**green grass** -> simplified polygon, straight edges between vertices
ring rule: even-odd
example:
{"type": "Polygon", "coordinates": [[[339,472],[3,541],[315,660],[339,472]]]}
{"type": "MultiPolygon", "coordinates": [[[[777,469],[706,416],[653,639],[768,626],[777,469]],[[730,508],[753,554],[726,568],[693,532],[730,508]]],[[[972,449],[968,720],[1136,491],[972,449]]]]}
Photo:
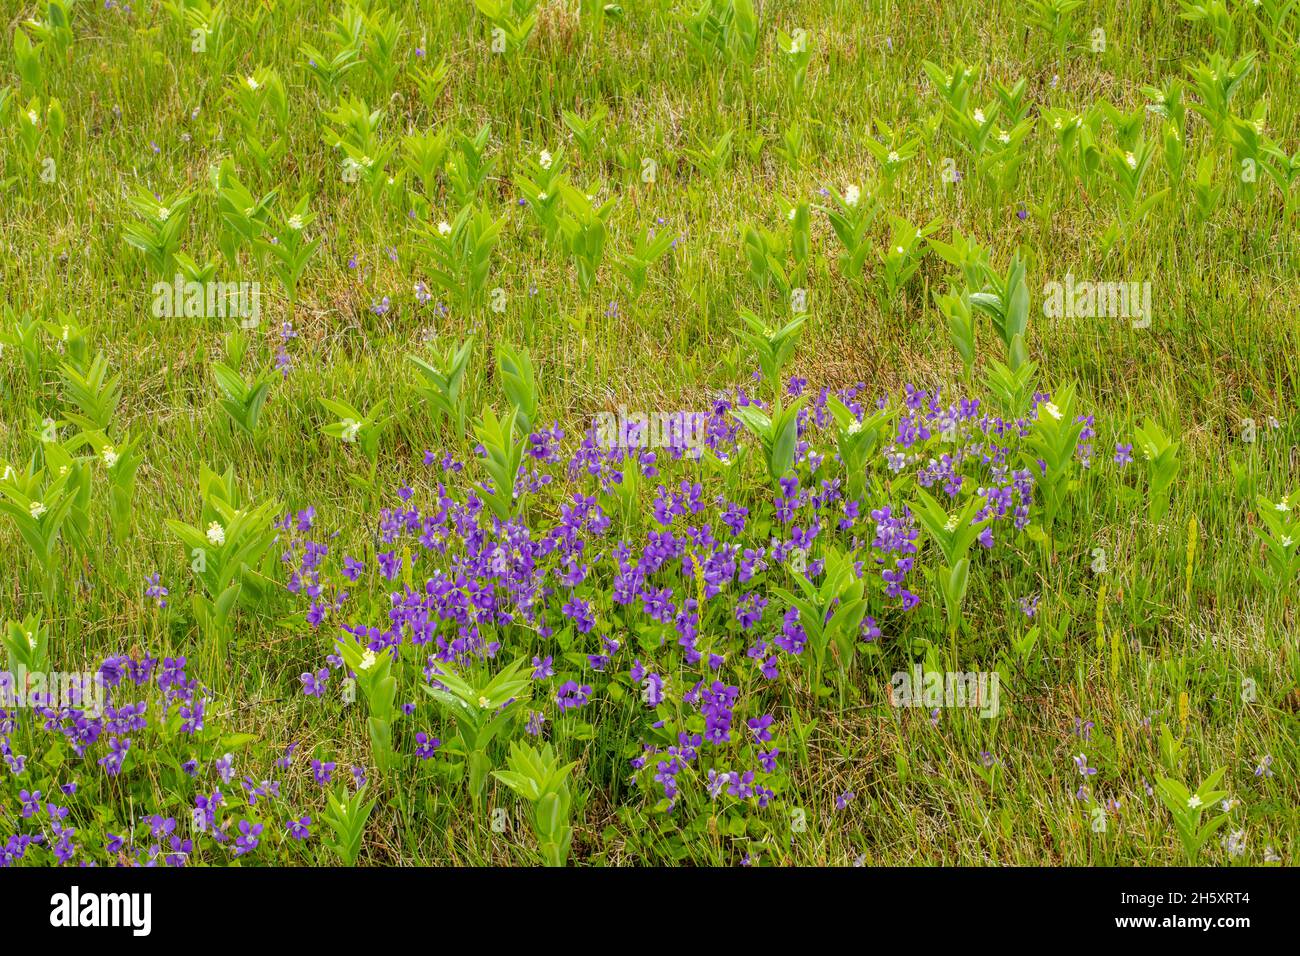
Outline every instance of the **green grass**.
{"type": "MultiPolygon", "coordinates": [[[[741,235],[748,224],[784,234],[788,201],[830,204],[817,193],[880,180],[866,139],[898,126],[921,138],[868,233],[873,250],[887,249],[887,213],[977,238],[1000,269],[1018,247],[1029,260],[1027,349],[1045,389],[1077,381],[1080,410],[1096,414],[1095,462],[1054,531],[1054,553],[1024,535],[972,575],[961,660],[990,670],[1027,627],[1016,599],[1040,593],[1036,660],[1005,687],[1002,719],[888,707],[890,666],[879,660],[857,672],[857,698],[841,702],[794,693],[781,705],[784,731],[814,719],[781,799],[760,838],[744,839],[702,816],[689,830],[630,787],[626,748],[639,740],[640,716],[598,694],[592,740],[554,735],[575,770],[574,863],[735,863],[747,853],[768,864],[1172,864],[1184,860],[1168,811],[1143,785],[1171,775],[1194,787],[1221,766],[1236,809],[1199,861],[1261,863],[1268,845],[1288,864],[1300,848],[1296,773],[1300,670],[1294,585],[1262,586],[1255,495],[1275,501],[1298,489],[1300,317],[1295,304],[1295,200],[1261,173],[1254,192],[1236,176],[1240,158],[1188,109],[1184,177],[1167,170],[1159,116],[1143,120],[1155,154],[1140,196],[1170,191],[1127,236],[1107,242],[1117,203],[1104,168],[1085,186],[1064,173],[1044,109],[1145,108],[1144,86],[1162,86],[1217,50],[1260,56],[1230,104],[1240,118],[1263,104],[1266,136],[1296,151],[1300,45],[1284,37],[1272,53],[1248,5],[1235,5],[1235,49],[1161,2],[1084,3],[1064,55],[1016,2],[762,3],[754,63],[704,61],[687,46],[683,3],[630,2],[598,31],[568,3],[543,3],[526,46],[494,55],[488,24],[469,2],[392,4],[403,18],[391,90],[367,62],[348,75],[342,92],[384,112],[376,134],[394,184],[349,183],[324,136],[337,101],[311,82],[301,43],[332,54],[330,8],[297,0],[229,3],[232,59],[220,73],[161,4],[139,0],[130,15],[89,1],[75,5],[67,53],[47,41],[39,83],[20,79],[12,39],[34,5],[10,14],[0,46],[0,83],[12,91],[0,115],[5,335],[23,315],[47,322],[30,369],[9,339],[0,353],[0,459],[21,470],[39,446],[37,421],[70,411],[60,374],[60,326],[76,327],[122,379],[109,437],[142,439],[129,536],[111,532],[103,467],[96,467],[87,542],[60,544],[54,592],[10,522],[0,523],[0,620],[45,612],[53,657],[66,670],[134,649],[191,658],[191,673],[214,687],[210,723],[250,735],[245,770],[262,780],[287,743],[326,748],[340,766],[373,765],[362,709],[302,697],[298,677],[330,651],[283,594],[240,615],[224,661],[201,636],[189,607],[190,561],[166,520],[199,521],[199,467],[234,468],[247,500],[317,507],[324,526],[364,539],[379,497],[350,488],[345,476],[368,469],[358,450],[323,434],[325,397],[366,409],[382,399],[396,419],[380,440],[377,488],[433,487],[422,451],[467,446],[428,413],[405,355],[476,335],[468,408],[505,407],[492,362],[498,342],[528,346],[541,382],[542,418],[577,436],[600,410],[693,407],[748,378],[754,363],[732,333],[742,306],[775,323],[789,312],[784,296],[751,280],[741,235]],[[123,240],[134,190],[196,193],[178,248],[228,281],[260,281],[263,311],[242,366],[246,376],[273,363],[281,322],[293,321],[292,372],[274,378],[257,443],[231,426],[211,377],[232,321],[153,317],[153,283],[171,280],[123,240]],[[478,302],[416,301],[414,283],[430,283],[431,259],[409,209],[429,228],[459,212],[445,171],[427,187],[402,170],[403,136],[430,128],[471,134],[487,123],[494,166],[476,201],[504,225],[478,302]],[[939,121],[940,100],[921,67],[961,59],[980,71],[970,105],[988,105],[995,82],[1027,81],[1030,130],[1014,182],[983,182],[939,121]],[[224,258],[210,170],[227,157],[255,198],[279,187],[285,216],[307,195],[317,249],[291,303],[272,271],[242,247],[235,270],[224,258]],[[572,182],[613,200],[605,255],[590,289],[519,201],[516,179],[543,149],[565,157],[572,182]],[[1050,319],[1042,313],[1044,282],[1087,280],[1151,282],[1154,320],[1143,330],[1120,318],[1050,319]],[[224,90],[263,66],[278,72],[287,98],[283,123],[264,115],[262,138],[283,140],[283,157],[262,170],[252,161],[224,90]],[[1150,521],[1141,460],[1120,471],[1110,457],[1150,417],[1183,444],[1169,513],[1150,521]],[[637,291],[614,263],[650,225],[681,239],[637,291]],[[59,101],[67,131],[28,158],[17,134],[31,98],[59,101]],[[790,90],[776,33],[807,30],[812,56],[802,93],[790,90]],[[692,164],[687,153],[732,130],[733,155],[714,179],[692,164]],[[599,142],[584,156],[561,114],[589,114],[608,108],[599,142]],[[1225,193],[1206,219],[1197,215],[1192,182],[1202,156],[1225,193]],[[1122,801],[1099,834],[1071,756],[1088,754],[1093,799],[1122,801]],[[446,57],[447,85],[432,103],[421,101],[414,73],[446,57]],[[155,570],[172,593],[165,613],[141,592],[155,570]],[[803,130],[798,168],[780,157],[791,123],[803,130]],[[1160,759],[1160,727],[1181,740],[1183,755],[1160,759]],[[1230,859],[1219,836],[1241,830],[1247,850],[1230,859]],[[805,809],[807,828],[784,840],[790,808],[805,809]],[[941,180],[945,156],[964,172],[956,186],[941,180]],[[1089,50],[1093,28],[1105,29],[1106,51],[1089,50]],[[1000,761],[992,779],[979,762],[982,749],[1000,761]],[[56,159],[54,182],[39,178],[44,156],[56,159]],[[1075,718],[1094,723],[1088,741],[1075,737],[1075,718]],[[1257,441],[1242,441],[1242,420],[1258,423],[1257,441]],[[1096,547],[1106,552],[1105,574],[1090,571],[1096,547]],[[657,163],[655,182],[642,181],[643,159],[657,163]],[[504,311],[490,308],[491,289],[504,289],[504,311]],[[1273,775],[1254,774],[1267,753],[1273,775]]],[[[865,381],[872,396],[912,383],[983,396],[982,373],[1005,352],[988,320],[978,318],[977,375],[969,384],[934,301],[955,271],[931,252],[898,297],[886,296],[874,250],[862,282],[846,280],[828,218],[814,209],[806,279],[809,322],[789,372],[834,389],[865,381]]],[[[504,835],[469,805],[453,772],[435,760],[406,775],[377,775],[362,863],[532,863],[540,859],[521,802],[489,783],[489,803],[511,815],[504,835]]],[[[128,819],[132,803],[181,817],[192,803],[159,764],[96,791],[103,821],[128,819]]],[[[286,802],[317,818],[323,801],[299,760],[282,778],[286,802]]],[[[264,861],[328,862],[318,842],[280,843],[264,861]]],[[[19,830],[11,798],[0,805],[0,837],[19,830]]],[[[35,774],[63,778],[29,750],[35,774]]],[[[222,863],[225,851],[200,849],[195,860],[222,863]]],[[[1117,143],[1113,125],[1101,123],[1101,147],[1117,143]]]]}

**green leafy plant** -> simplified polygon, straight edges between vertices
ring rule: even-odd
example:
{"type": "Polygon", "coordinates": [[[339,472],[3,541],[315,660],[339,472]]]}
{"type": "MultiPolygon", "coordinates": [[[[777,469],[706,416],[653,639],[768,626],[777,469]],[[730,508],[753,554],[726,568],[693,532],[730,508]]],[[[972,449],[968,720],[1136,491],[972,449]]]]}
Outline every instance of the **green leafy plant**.
{"type": "Polygon", "coordinates": [[[537,422],[540,401],[536,378],[528,349],[518,349],[506,342],[497,345],[497,367],[503,391],[517,412],[516,425],[521,433],[528,433],[537,422]]]}
{"type": "Polygon", "coordinates": [[[8,515],[32,556],[43,571],[43,590],[47,603],[53,600],[59,581],[59,561],[57,549],[64,527],[77,503],[82,476],[82,467],[74,461],[62,473],[50,477],[45,468],[36,468],[34,457],[32,464],[23,475],[6,464],[6,478],[0,480],[0,514],[8,515]]]}
{"type": "Polygon", "coordinates": [[[993,517],[975,518],[985,503],[979,495],[971,495],[957,511],[951,514],[922,488],[916,490],[917,500],[911,507],[913,513],[943,554],[944,563],[935,569],[935,575],[945,605],[949,638],[954,639],[962,619],[962,607],[969,582],[970,550],[985,527],[991,523],[993,517]]]}
{"type": "Polygon", "coordinates": [[[842,674],[852,662],[860,625],[867,608],[863,580],[856,569],[854,555],[829,546],[823,553],[824,569],[820,582],[814,583],[804,574],[796,572],[793,576],[800,593],[774,587],[773,592],[799,611],[799,622],[808,637],[807,645],[812,661],[811,673],[813,692],[820,692],[822,677],[828,652],[833,651],[842,674]]]}
{"type": "Polygon", "coordinates": [[[140,185],[128,201],[141,221],[126,224],[123,228],[123,237],[127,244],[143,252],[149,265],[156,275],[167,276],[171,270],[175,253],[179,247],[181,234],[185,227],[189,211],[195,197],[191,192],[179,191],[159,200],[147,189],[140,185]]]}
{"type": "Polygon", "coordinates": [[[533,826],[546,866],[561,867],[565,865],[572,840],[570,820],[572,801],[568,778],[576,763],[561,764],[550,744],[537,748],[512,740],[506,771],[493,771],[493,775],[530,803],[533,826]]]}
{"type": "Polygon", "coordinates": [[[1135,431],[1135,441],[1145,463],[1148,477],[1148,515],[1152,522],[1159,522],[1168,510],[1172,483],[1177,476],[1181,465],[1178,456],[1181,443],[1173,440],[1154,420],[1148,418],[1142,427],[1135,431]]]}
{"type": "Polygon", "coordinates": [[[769,476],[775,484],[793,468],[798,436],[799,413],[805,403],[806,396],[799,396],[793,403],[783,407],[779,402],[773,409],[770,415],[753,404],[736,407],[730,412],[741,424],[757,438],[762,448],[769,476]]]}
{"type": "Polygon", "coordinates": [[[42,615],[38,612],[19,620],[8,619],[0,633],[0,639],[7,654],[8,671],[15,681],[21,680],[24,673],[45,673],[48,669],[49,628],[42,623],[42,615]]]}
{"type": "Polygon", "coordinates": [[[561,117],[565,125],[571,132],[585,161],[590,162],[595,156],[601,144],[605,120],[608,115],[608,108],[602,104],[597,104],[585,118],[576,112],[567,110],[562,112],[561,117]]]}
{"type": "Polygon", "coordinates": [[[368,794],[368,783],[349,795],[346,785],[342,784],[327,794],[327,807],[322,817],[333,833],[325,841],[325,845],[335,853],[345,866],[354,866],[360,854],[366,824],[378,798],[365,801],[368,794]]]}
{"type": "Polygon", "coordinates": [[[536,25],[539,0],[475,0],[475,5],[484,18],[490,22],[495,30],[500,30],[508,50],[518,50],[526,45],[536,25]]]}
{"type": "Polygon", "coordinates": [[[516,479],[523,459],[525,438],[518,431],[517,419],[520,413],[518,406],[514,406],[504,419],[499,419],[489,406],[485,406],[475,427],[475,436],[486,452],[481,462],[492,480],[492,492],[485,495],[485,502],[495,515],[504,521],[514,513],[519,503],[514,492],[516,479]]]}
{"type": "Polygon", "coordinates": [[[433,683],[422,685],[423,689],[436,700],[455,723],[457,737],[445,750],[463,757],[466,766],[469,792],[476,804],[480,804],[491,765],[488,750],[494,740],[504,733],[530,695],[530,680],[527,675],[525,659],[519,658],[488,679],[477,679],[472,682],[467,675],[458,673],[446,664],[439,664],[440,672],[433,683]]]}
{"type": "Polygon", "coordinates": [[[1052,400],[1039,403],[1029,434],[1024,441],[1026,449],[1021,455],[1025,467],[1030,470],[1043,497],[1042,527],[1049,534],[1073,487],[1076,467],[1075,455],[1084,423],[1075,412],[1075,387],[1073,383],[1052,391],[1052,400]]]}
{"type": "Polygon", "coordinates": [[[838,454],[844,463],[848,479],[849,494],[855,498],[861,498],[865,492],[868,464],[871,457],[884,444],[885,428],[893,417],[893,413],[886,409],[876,410],[860,420],[838,397],[830,396],[827,403],[836,425],[838,454]]]}
{"type": "Polygon", "coordinates": [[[1264,566],[1254,568],[1256,579],[1264,586],[1271,586],[1280,593],[1288,588],[1300,570],[1300,492],[1294,492],[1289,496],[1285,496],[1275,503],[1261,495],[1257,497],[1257,510],[1261,524],[1254,527],[1255,534],[1260,538],[1264,556],[1264,566]]]}
{"type": "Polygon", "coordinates": [[[618,268],[628,280],[634,294],[639,295],[645,290],[649,268],[671,249],[675,240],[675,235],[667,230],[657,231],[650,226],[639,234],[636,242],[630,252],[619,256],[616,261],[618,268]]]}
{"type": "Polygon", "coordinates": [[[467,400],[464,388],[465,378],[470,365],[474,340],[470,335],[459,347],[450,346],[439,352],[434,362],[428,362],[418,356],[408,354],[407,359],[419,372],[422,381],[415,387],[434,412],[435,419],[445,419],[454,427],[457,438],[463,440],[465,435],[467,400]]]}
{"type": "MultiPolygon", "coordinates": [[[[213,362],[212,372],[219,390],[219,404],[236,426],[258,446],[262,440],[261,414],[272,385],[276,380],[276,371],[268,366],[247,380],[232,366],[223,362],[213,362]]],[[[232,358],[242,355],[242,345],[234,345],[232,358]]],[[[232,336],[242,336],[242,333],[232,333],[232,336]]]]}
{"type": "Polygon", "coordinates": [[[460,306],[469,307],[481,301],[491,266],[492,252],[505,222],[504,216],[494,220],[486,210],[465,205],[451,223],[442,222],[435,228],[427,229],[423,238],[423,247],[431,256],[430,279],[460,306]]]}
{"type": "Polygon", "coordinates": [[[1194,792],[1179,781],[1166,777],[1158,778],[1156,789],[1157,794],[1170,812],[1188,865],[1195,865],[1202,850],[1213,836],[1229,819],[1228,813],[1221,813],[1203,822],[1205,812],[1216,805],[1227,795],[1226,791],[1216,789],[1226,772],[1226,768],[1220,768],[1209,775],[1194,792]]]}
{"type": "Polygon", "coordinates": [[[262,252],[269,258],[271,269],[280,281],[291,307],[296,304],[298,285],[309,261],[319,248],[321,241],[319,237],[310,241],[305,238],[305,230],[315,219],[315,214],[308,211],[309,197],[304,195],[286,216],[277,221],[271,220],[264,224],[265,231],[270,234],[270,238],[258,238],[257,243],[262,252]]]}
{"type": "Polygon", "coordinates": [[[210,660],[224,663],[232,634],[231,617],[238,604],[254,609],[266,593],[269,585],[267,558],[277,533],[273,523],[280,510],[279,501],[269,500],[257,505],[244,504],[237,488],[233,467],[221,475],[201,465],[199,483],[202,506],[197,527],[171,518],[166,521],[167,527],[186,547],[192,572],[199,587],[191,599],[196,622],[208,640],[210,660]]]}
{"type": "Polygon", "coordinates": [[[985,291],[973,292],[969,297],[970,306],[988,315],[1006,348],[1007,364],[1014,372],[1028,361],[1024,340],[1029,314],[1029,296],[1025,265],[1018,252],[1013,254],[1005,275],[997,274],[990,265],[984,264],[985,291]]]}
{"type": "Polygon", "coordinates": [[[375,492],[379,453],[379,440],[394,418],[383,416],[387,401],[379,400],[364,413],[344,400],[319,397],[317,402],[336,419],[321,427],[324,433],[345,443],[359,447],[370,465],[368,474],[350,474],[347,479],[355,487],[375,492]]]}
{"type": "Polygon", "coordinates": [[[563,182],[560,187],[565,210],[560,217],[560,226],[565,246],[575,265],[580,286],[584,294],[590,291],[595,283],[604,252],[608,220],[616,203],[613,197],[598,205],[593,198],[598,188],[593,186],[585,192],[563,182]]]}
{"type": "Polygon", "coordinates": [[[839,261],[841,274],[853,281],[861,281],[866,260],[875,250],[873,239],[869,232],[872,223],[880,207],[880,203],[872,194],[870,186],[864,195],[856,186],[849,186],[843,196],[832,187],[827,190],[835,201],[835,205],[824,210],[842,249],[839,261]]]}
{"type": "Polygon", "coordinates": [[[393,769],[399,761],[392,744],[392,725],[396,711],[395,704],[397,681],[393,673],[393,653],[390,647],[377,652],[352,634],[346,638],[337,640],[336,646],[349,671],[353,673],[367,705],[367,729],[376,766],[382,773],[393,769]]]}

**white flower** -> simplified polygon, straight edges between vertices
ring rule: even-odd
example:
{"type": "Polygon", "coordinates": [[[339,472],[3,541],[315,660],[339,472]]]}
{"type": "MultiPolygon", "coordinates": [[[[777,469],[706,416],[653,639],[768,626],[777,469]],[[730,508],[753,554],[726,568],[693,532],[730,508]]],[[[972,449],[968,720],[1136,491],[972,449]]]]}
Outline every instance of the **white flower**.
{"type": "Polygon", "coordinates": [[[862,427],[861,421],[855,420],[849,426],[847,430],[849,435],[856,435],[861,431],[862,427]]]}
{"type": "Polygon", "coordinates": [[[791,222],[795,219],[797,212],[796,208],[791,208],[788,213],[787,217],[791,222]]]}
{"type": "Polygon", "coordinates": [[[1137,166],[1137,160],[1133,152],[1127,152],[1125,155],[1125,161],[1129,168],[1135,170],[1137,166]]]}
{"type": "Polygon", "coordinates": [[[359,432],[360,423],[351,419],[344,421],[341,437],[344,442],[354,442],[359,432]]]}
{"type": "Polygon", "coordinates": [[[32,632],[26,632],[26,638],[30,648],[34,651],[37,647],[37,641],[32,632]]]}
{"type": "Polygon", "coordinates": [[[1043,405],[1043,409],[1056,420],[1060,420],[1062,418],[1062,414],[1059,408],[1054,403],[1048,402],[1043,405]]]}
{"type": "Polygon", "coordinates": [[[1058,116],[1053,123],[1053,129],[1058,131],[1062,130],[1063,126],[1061,119],[1058,116]]]}
{"type": "Polygon", "coordinates": [[[1002,131],[999,135],[998,140],[1003,144],[1008,144],[1010,141],[1010,134],[1006,131],[1002,131]]]}
{"type": "Polygon", "coordinates": [[[985,116],[982,110],[976,109],[974,112],[973,117],[976,123],[983,124],[985,121],[985,116]]]}
{"type": "Polygon", "coordinates": [[[164,222],[170,218],[171,211],[168,207],[160,206],[158,212],[158,218],[164,222]]]}
{"type": "Polygon", "coordinates": [[[245,82],[249,89],[254,91],[260,88],[259,82],[251,75],[246,77],[245,82]]]}
{"type": "Polygon", "coordinates": [[[904,248],[901,246],[897,246],[896,249],[897,254],[901,255],[905,254],[904,248]]]}
{"type": "Polygon", "coordinates": [[[112,468],[117,462],[119,457],[117,453],[111,445],[106,445],[101,452],[102,457],[106,468],[112,468]]]}
{"type": "Polygon", "coordinates": [[[1281,542],[1282,546],[1285,548],[1289,548],[1293,543],[1292,539],[1288,536],[1283,536],[1281,542]]]}
{"type": "Polygon", "coordinates": [[[212,521],[207,529],[206,536],[210,543],[215,546],[222,546],[225,542],[225,529],[216,521],[212,521]]]}
{"type": "Polygon", "coordinates": [[[844,196],[845,204],[851,207],[856,207],[860,198],[860,193],[857,185],[851,184],[846,188],[844,196]]]}
{"type": "Polygon", "coordinates": [[[893,164],[899,163],[901,159],[899,155],[896,151],[891,150],[887,156],[887,162],[893,164]]]}
{"type": "Polygon", "coordinates": [[[489,699],[485,696],[479,696],[478,703],[481,709],[485,709],[489,708],[490,704],[489,699]]]}
{"type": "Polygon", "coordinates": [[[1282,512],[1286,512],[1290,510],[1290,506],[1288,501],[1285,497],[1275,505],[1275,510],[1282,512]]]}
{"type": "Polygon", "coordinates": [[[29,512],[32,518],[38,520],[47,510],[45,505],[39,501],[32,501],[29,506],[29,512]]]}
{"type": "Polygon", "coordinates": [[[551,166],[553,161],[552,154],[546,150],[542,150],[539,157],[539,165],[544,169],[549,169],[551,166]]]}
{"type": "Polygon", "coordinates": [[[39,125],[39,114],[34,110],[28,110],[27,117],[30,123],[34,126],[39,125]]]}
{"type": "Polygon", "coordinates": [[[447,235],[451,233],[452,229],[451,225],[446,221],[444,220],[439,222],[437,229],[440,235],[447,235]]]}
{"type": "Polygon", "coordinates": [[[945,530],[951,532],[957,530],[959,519],[959,515],[951,515],[944,526],[945,530]]]}
{"type": "Polygon", "coordinates": [[[539,201],[545,201],[548,197],[548,193],[544,192],[540,192],[538,197],[539,201]]]}
{"type": "Polygon", "coordinates": [[[367,649],[364,654],[358,666],[363,671],[367,671],[374,666],[377,660],[375,652],[371,649],[367,649]]]}
{"type": "Polygon", "coordinates": [[[1188,799],[1187,804],[1190,809],[1194,809],[1199,807],[1202,805],[1202,801],[1198,794],[1194,794],[1188,799]]]}
{"type": "Polygon", "coordinates": [[[293,214],[288,218],[287,223],[288,227],[296,231],[300,230],[305,226],[302,217],[297,214],[293,214]]]}

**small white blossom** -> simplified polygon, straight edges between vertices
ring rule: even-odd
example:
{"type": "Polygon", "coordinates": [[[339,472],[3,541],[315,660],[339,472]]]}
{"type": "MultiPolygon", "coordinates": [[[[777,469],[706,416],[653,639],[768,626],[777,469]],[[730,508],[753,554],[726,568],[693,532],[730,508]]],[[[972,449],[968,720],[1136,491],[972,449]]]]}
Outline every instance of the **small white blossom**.
{"type": "Polygon", "coordinates": [[[45,505],[39,501],[32,501],[29,506],[29,512],[32,518],[38,520],[47,510],[45,505]]]}
{"type": "Polygon", "coordinates": [[[225,529],[216,521],[212,521],[209,526],[206,532],[206,537],[212,545],[219,547],[225,543],[225,529]]]}

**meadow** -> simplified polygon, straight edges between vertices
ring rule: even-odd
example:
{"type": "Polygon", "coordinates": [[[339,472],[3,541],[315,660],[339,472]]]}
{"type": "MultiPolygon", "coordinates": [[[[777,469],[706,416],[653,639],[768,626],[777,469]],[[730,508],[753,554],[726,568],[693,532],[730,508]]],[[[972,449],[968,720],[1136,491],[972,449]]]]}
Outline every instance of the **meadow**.
{"type": "Polygon", "coordinates": [[[1295,244],[1300,177],[1300,10],[1293,1],[835,0],[231,0],[5,0],[0,43],[0,638],[0,865],[754,865],[1289,865],[1300,850],[1300,620],[1300,335],[1295,244]]]}

